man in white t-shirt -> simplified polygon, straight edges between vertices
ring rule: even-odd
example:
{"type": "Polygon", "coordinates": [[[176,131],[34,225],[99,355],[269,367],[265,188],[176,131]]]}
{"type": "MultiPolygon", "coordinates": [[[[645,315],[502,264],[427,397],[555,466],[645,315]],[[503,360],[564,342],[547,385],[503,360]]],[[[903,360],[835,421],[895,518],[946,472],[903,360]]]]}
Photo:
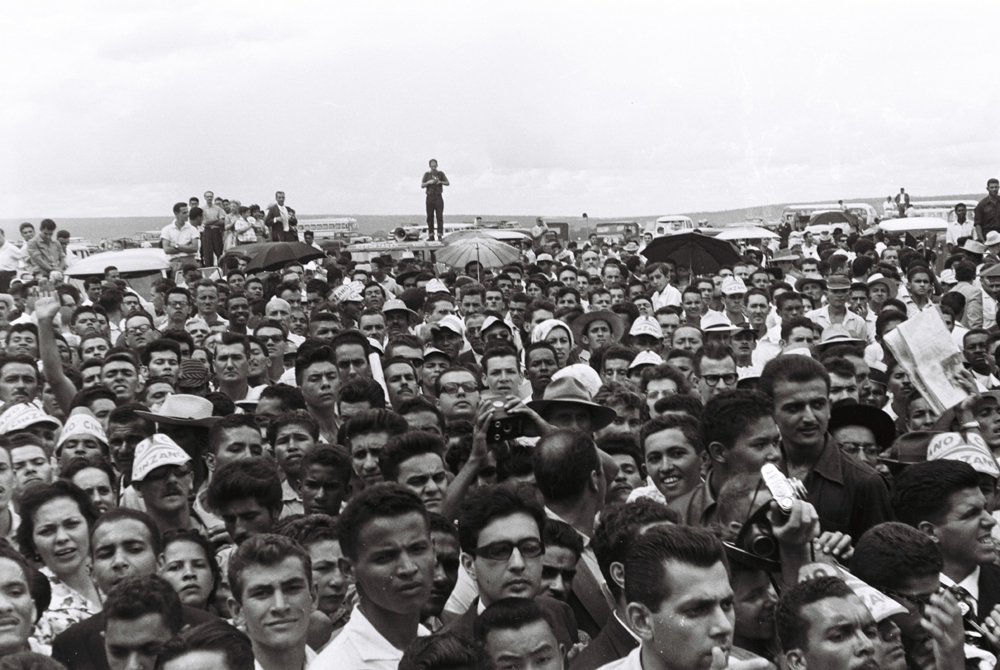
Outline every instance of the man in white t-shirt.
{"type": "Polygon", "coordinates": [[[173,206],[174,221],[163,228],[160,235],[162,249],[170,258],[172,271],[178,271],[183,264],[194,261],[198,248],[200,233],[188,220],[190,218],[200,220],[202,216],[202,210],[196,207],[190,211],[186,203],[178,202],[173,206]]]}
{"type": "Polygon", "coordinates": [[[6,294],[9,289],[11,280],[15,277],[18,265],[24,255],[24,251],[12,243],[6,240],[4,231],[0,229],[0,293],[6,294]]]}

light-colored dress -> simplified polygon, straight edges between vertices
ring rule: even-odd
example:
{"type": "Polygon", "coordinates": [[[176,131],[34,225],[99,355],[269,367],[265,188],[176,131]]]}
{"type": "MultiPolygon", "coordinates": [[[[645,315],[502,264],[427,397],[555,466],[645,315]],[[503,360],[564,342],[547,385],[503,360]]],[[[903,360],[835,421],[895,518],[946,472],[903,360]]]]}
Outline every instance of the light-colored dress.
{"type": "Polygon", "coordinates": [[[61,581],[48,567],[43,567],[39,570],[49,581],[51,592],[51,600],[48,608],[42,615],[38,622],[30,639],[41,645],[51,645],[54,638],[74,624],[78,623],[100,612],[102,608],[100,604],[93,603],[61,581]]]}

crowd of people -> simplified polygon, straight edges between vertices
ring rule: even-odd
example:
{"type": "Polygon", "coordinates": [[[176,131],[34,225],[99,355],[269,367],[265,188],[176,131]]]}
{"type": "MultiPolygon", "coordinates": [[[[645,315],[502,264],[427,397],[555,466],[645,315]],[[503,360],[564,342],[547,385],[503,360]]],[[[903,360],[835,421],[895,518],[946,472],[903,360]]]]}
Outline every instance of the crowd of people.
{"type": "Polygon", "coordinates": [[[195,259],[205,238],[164,240],[186,255],[176,281],[161,279],[142,297],[112,267],[79,287],[51,274],[13,280],[0,298],[0,583],[0,667],[91,669],[512,669],[627,670],[761,668],[872,670],[994,668],[1000,647],[1000,531],[995,514],[1000,443],[997,302],[1000,297],[1000,228],[982,219],[982,229],[956,238],[946,259],[883,233],[820,236],[815,242],[793,231],[778,250],[745,248],[737,263],[698,271],[668,258],[650,261],[638,253],[650,239],[561,244],[542,234],[510,265],[451,268],[416,258],[328,256],[318,263],[289,262],[277,272],[246,271],[246,258],[228,254],[220,278],[205,279],[195,259]],[[941,317],[967,362],[957,379],[966,399],[941,413],[884,343],[887,332],[930,310],[941,317]]]}

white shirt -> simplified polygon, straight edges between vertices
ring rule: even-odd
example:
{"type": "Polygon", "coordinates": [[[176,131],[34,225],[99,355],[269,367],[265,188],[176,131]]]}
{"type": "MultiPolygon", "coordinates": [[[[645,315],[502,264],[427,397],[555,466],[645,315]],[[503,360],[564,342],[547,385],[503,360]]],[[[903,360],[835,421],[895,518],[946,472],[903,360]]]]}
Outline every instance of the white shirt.
{"type": "MultiPolygon", "coordinates": [[[[175,222],[171,222],[161,230],[160,239],[169,241],[174,247],[185,246],[200,240],[200,235],[199,230],[186,221],[182,227],[178,228],[175,222]]],[[[175,255],[181,257],[192,256],[197,252],[183,252],[175,255]]]]}
{"type": "Polygon", "coordinates": [[[654,312],[658,309],[665,306],[680,306],[682,302],[682,296],[678,289],[668,284],[661,292],[655,292],[652,297],[651,301],[654,312]]]}
{"type": "Polygon", "coordinates": [[[642,646],[640,645],[632,650],[626,657],[616,660],[601,666],[596,670],[643,670],[641,659],[641,652],[642,646]]]}
{"type": "MultiPolygon", "coordinates": [[[[313,662],[317,657],[317,654],[310,647],[306,646],[305,649],[306,658],[302,670],[305,670],[310,667],[313,662]]],[[[255,658],[254,664],[255,670],[264,670],[263,666],[255,658]]]]}
{"type": "Polygon", "coordinates": [[[974,614],[978,614],[979,586],[979,580],[981,569],[978,565],[973,572],[960,582],[957,585],[953,580],[943,573],[940,573],[940,583],[946,587],[952,587],[956,586],[964,588],[970,595],[974,602],[972,609],[974,614]]]}
{"type": "Polygon", "coordinates": [[[974,230],[974,225],[972,221],[967,220],[963,225],[956,222],[951,222],[947,224],[946,235],[946,243],[954,246],[958,244],[958,239],[962,237],[971,237],[974,230]]]}
{"type": "MultiPolygon", "coordinates": [[[[366,618],[359,607],[355,607],[348,622],[337,637],[310,663],[311,670],[397,670],[404,651],[398,649],[386,640],[366,618]]],[[[422,625],[418,625],[417,636],[430,636],[430,631],[422,625]]]]}
{"type": "Polygon", "coordinates": [[[0,271],[16,271],[18,267],[18,263],[24,256],[24,251],[9,241],[5,241],[0,248],[0,271]]]}

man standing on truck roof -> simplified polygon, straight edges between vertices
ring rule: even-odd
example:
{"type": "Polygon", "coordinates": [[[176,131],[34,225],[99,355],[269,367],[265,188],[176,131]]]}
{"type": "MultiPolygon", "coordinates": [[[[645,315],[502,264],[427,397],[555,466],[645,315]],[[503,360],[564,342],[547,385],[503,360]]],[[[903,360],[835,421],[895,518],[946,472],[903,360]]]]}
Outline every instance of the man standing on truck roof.
{"type": "Polygon", "coordinates": [[[987,233],[992,230],[1000,231],[1000,198],[997,193],[1000,189],[1000,181],[996,178],[990,178],[987,183],[988,195],[976,205],[974,212],[974,226],[978,240],[984,240],[987,233]]]}
{"type": "Polygon", "coordinates": [[[451,186],[445,174],[437,169],[439,163],[434,159],[430,159],[429,164],[430,170],[423,175],[421,187],[426,189],[426,206],[428,233],[428,241],[434,241],[434,217],[437,217],[438,240],[442,239],[444,235],[443,208],[443,186],[451,186]]]}

